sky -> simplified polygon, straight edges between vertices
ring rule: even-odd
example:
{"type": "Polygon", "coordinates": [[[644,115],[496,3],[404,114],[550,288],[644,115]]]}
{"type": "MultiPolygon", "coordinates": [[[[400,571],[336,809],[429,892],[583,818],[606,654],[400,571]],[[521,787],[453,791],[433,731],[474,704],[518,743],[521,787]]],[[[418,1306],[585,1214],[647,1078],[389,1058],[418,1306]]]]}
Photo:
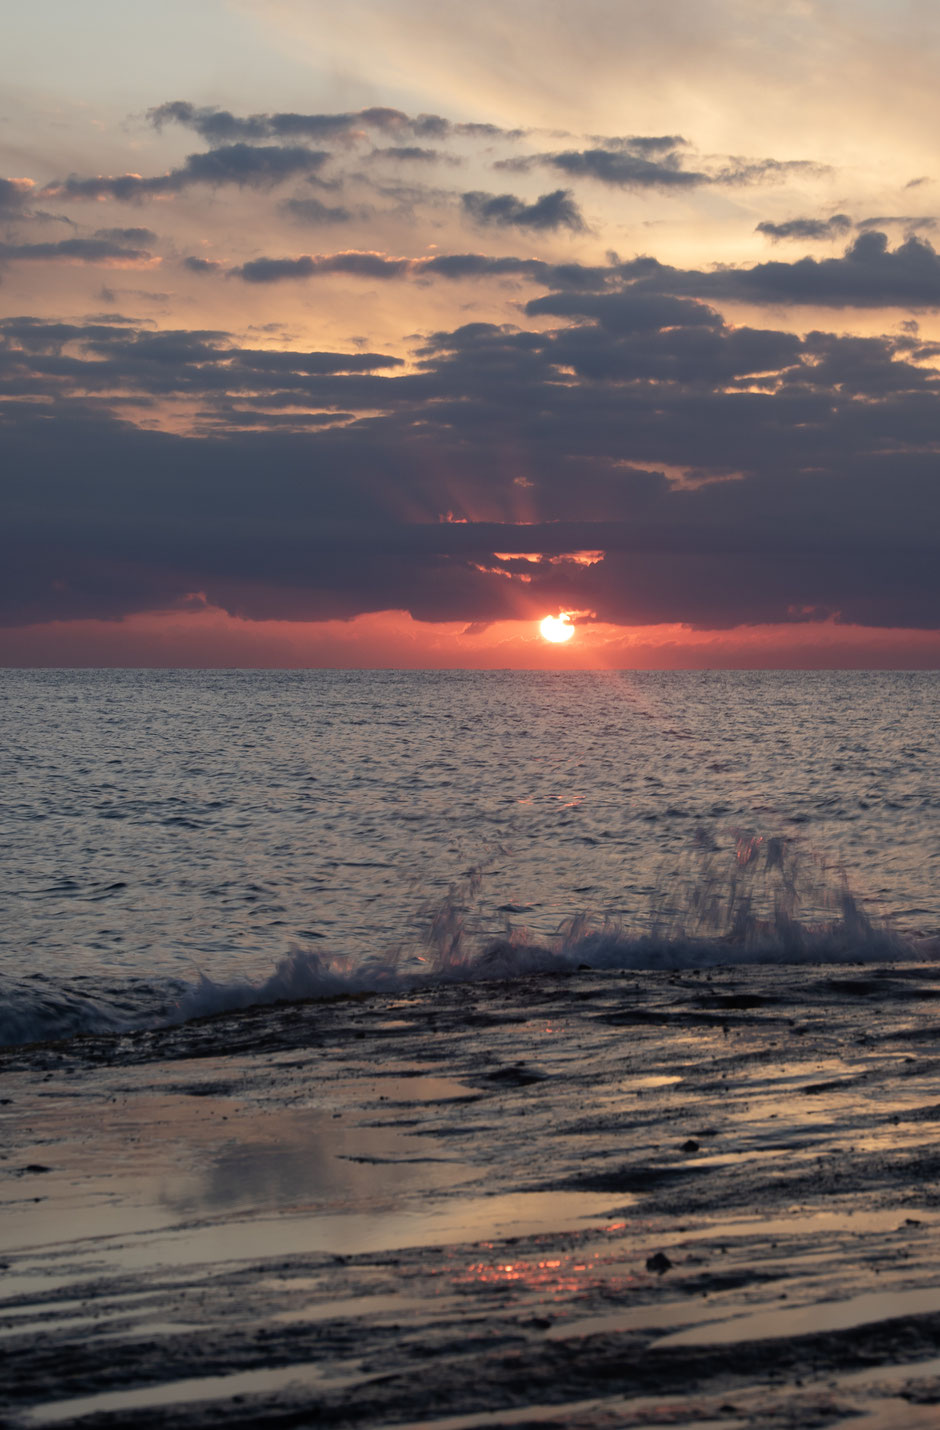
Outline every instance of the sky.
{"type": "Polygon", "coordinates": [[[940,668],[940,166],[936,152],[940,9],[928,0],[443,0],[169,0],[154,8],[110,0],[37,0],[5,17],[0,148],[0,665],[25,666],[528,668],[940,668]],[[555,644],[539,633],[545,615],[563,616],[573,637],[555,644]]]}

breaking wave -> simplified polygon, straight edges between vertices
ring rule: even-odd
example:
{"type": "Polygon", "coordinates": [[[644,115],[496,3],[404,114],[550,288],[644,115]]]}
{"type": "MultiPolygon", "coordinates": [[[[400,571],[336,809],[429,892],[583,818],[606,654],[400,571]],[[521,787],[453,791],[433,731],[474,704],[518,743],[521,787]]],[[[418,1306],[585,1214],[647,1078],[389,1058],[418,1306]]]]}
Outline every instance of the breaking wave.
{"type": "Polygon", "coordinates": [[[647,911],[632,929],[617,919],[580,912],[570,917],[549,938],[508,923],[500,937],[482,935],[484,867],[476,868],[437,905],[426,910],[426,931],[420,945],[357,961],[295,946],[265,980],[221,982],[203,975],[196,982],[130,983],[116,990],[92,987],[92,979],[69,985],[52,985],[37,976],[4,990],[0,1019],[0,1046],[65,1038],[84,1033],[125,1033],[278,1002],[294,1002],[371,992],[400,992],[446,982],[506,980],[535,974],[598,970],[679,970],[739,964],[873,962],[940,958],[940,939],[902,934],[887,920],[866,915],[843,874],[817,855],[807,855],[795,841],[738,831],[731,849],[720,853],[707,835],[699,835],[691,854],[651,898],[647,911]]]}

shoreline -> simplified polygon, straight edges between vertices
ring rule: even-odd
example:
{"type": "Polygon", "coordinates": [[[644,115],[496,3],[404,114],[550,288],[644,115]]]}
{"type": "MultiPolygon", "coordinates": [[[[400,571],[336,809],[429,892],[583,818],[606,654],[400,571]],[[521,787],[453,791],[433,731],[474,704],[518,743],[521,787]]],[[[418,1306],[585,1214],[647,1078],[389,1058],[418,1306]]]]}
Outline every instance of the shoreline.
{"type": "Polygon", "coordinates": [[[251,1009],[162,1030],[5,1050],[1,1057],[8,1154],[0,1169],[4,1210],[0,1334],[16,1373],[1,1392],[8,1424],[180,1426],[319,1423],[341,1425],[724,1425],[915,1426],[940,1403],[940,1258],[932,1247],[940,1213],[940,1155],[934,1148],[940,967],[838,964],[551,976],[251,1009]]]}

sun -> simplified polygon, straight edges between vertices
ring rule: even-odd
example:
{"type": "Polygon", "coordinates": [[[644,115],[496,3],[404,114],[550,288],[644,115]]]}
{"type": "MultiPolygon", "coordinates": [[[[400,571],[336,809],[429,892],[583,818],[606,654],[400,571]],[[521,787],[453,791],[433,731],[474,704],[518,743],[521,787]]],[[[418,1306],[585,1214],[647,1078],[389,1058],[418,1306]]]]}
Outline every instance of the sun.
{"type": "Polygon", "coordinates": [[[561,612],[558,616],[548,615],[541,620],[539,628],[543,638],[552,643],[563,643],[568,641],[573,637],[575,630],[567,613],[561,612]]]}

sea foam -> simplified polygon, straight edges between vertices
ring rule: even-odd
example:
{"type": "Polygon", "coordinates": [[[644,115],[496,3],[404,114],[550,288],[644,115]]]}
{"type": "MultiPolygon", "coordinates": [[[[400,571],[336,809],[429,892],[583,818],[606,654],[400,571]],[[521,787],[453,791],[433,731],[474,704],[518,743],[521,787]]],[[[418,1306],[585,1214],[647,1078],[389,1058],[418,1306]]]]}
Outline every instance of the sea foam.
{"type": "Polygon", "coordinates": [[[6,990],[0,1015],[0,1044],[11,1045],[91,1033],[123,1033],[266,1005],[366,993],[401,992],[443,983],[500,981],[540,974],[563,974],[585,969],[604,971],[675,970],[762,963],[835,963],[933,959],[940,956],[940,941],[908,936],[865,912],[843,873],[793,840],[738,830],[730,847],[720,851],[707,835],[699,835],[687,857],[659,886],[636,925],[589,911],[574,913],[548,938],[508,921],[499,937],[480,932],[487,917],[484,866],[477,866],[442,900],[425,910],[425,931],[421,941],[360,960],[296,945],[264,979],[223,981],[202,975],[193,981],[135,982],[118,988],[96,989],[91,980],[60,986],[34,977],[6,990]]]}

